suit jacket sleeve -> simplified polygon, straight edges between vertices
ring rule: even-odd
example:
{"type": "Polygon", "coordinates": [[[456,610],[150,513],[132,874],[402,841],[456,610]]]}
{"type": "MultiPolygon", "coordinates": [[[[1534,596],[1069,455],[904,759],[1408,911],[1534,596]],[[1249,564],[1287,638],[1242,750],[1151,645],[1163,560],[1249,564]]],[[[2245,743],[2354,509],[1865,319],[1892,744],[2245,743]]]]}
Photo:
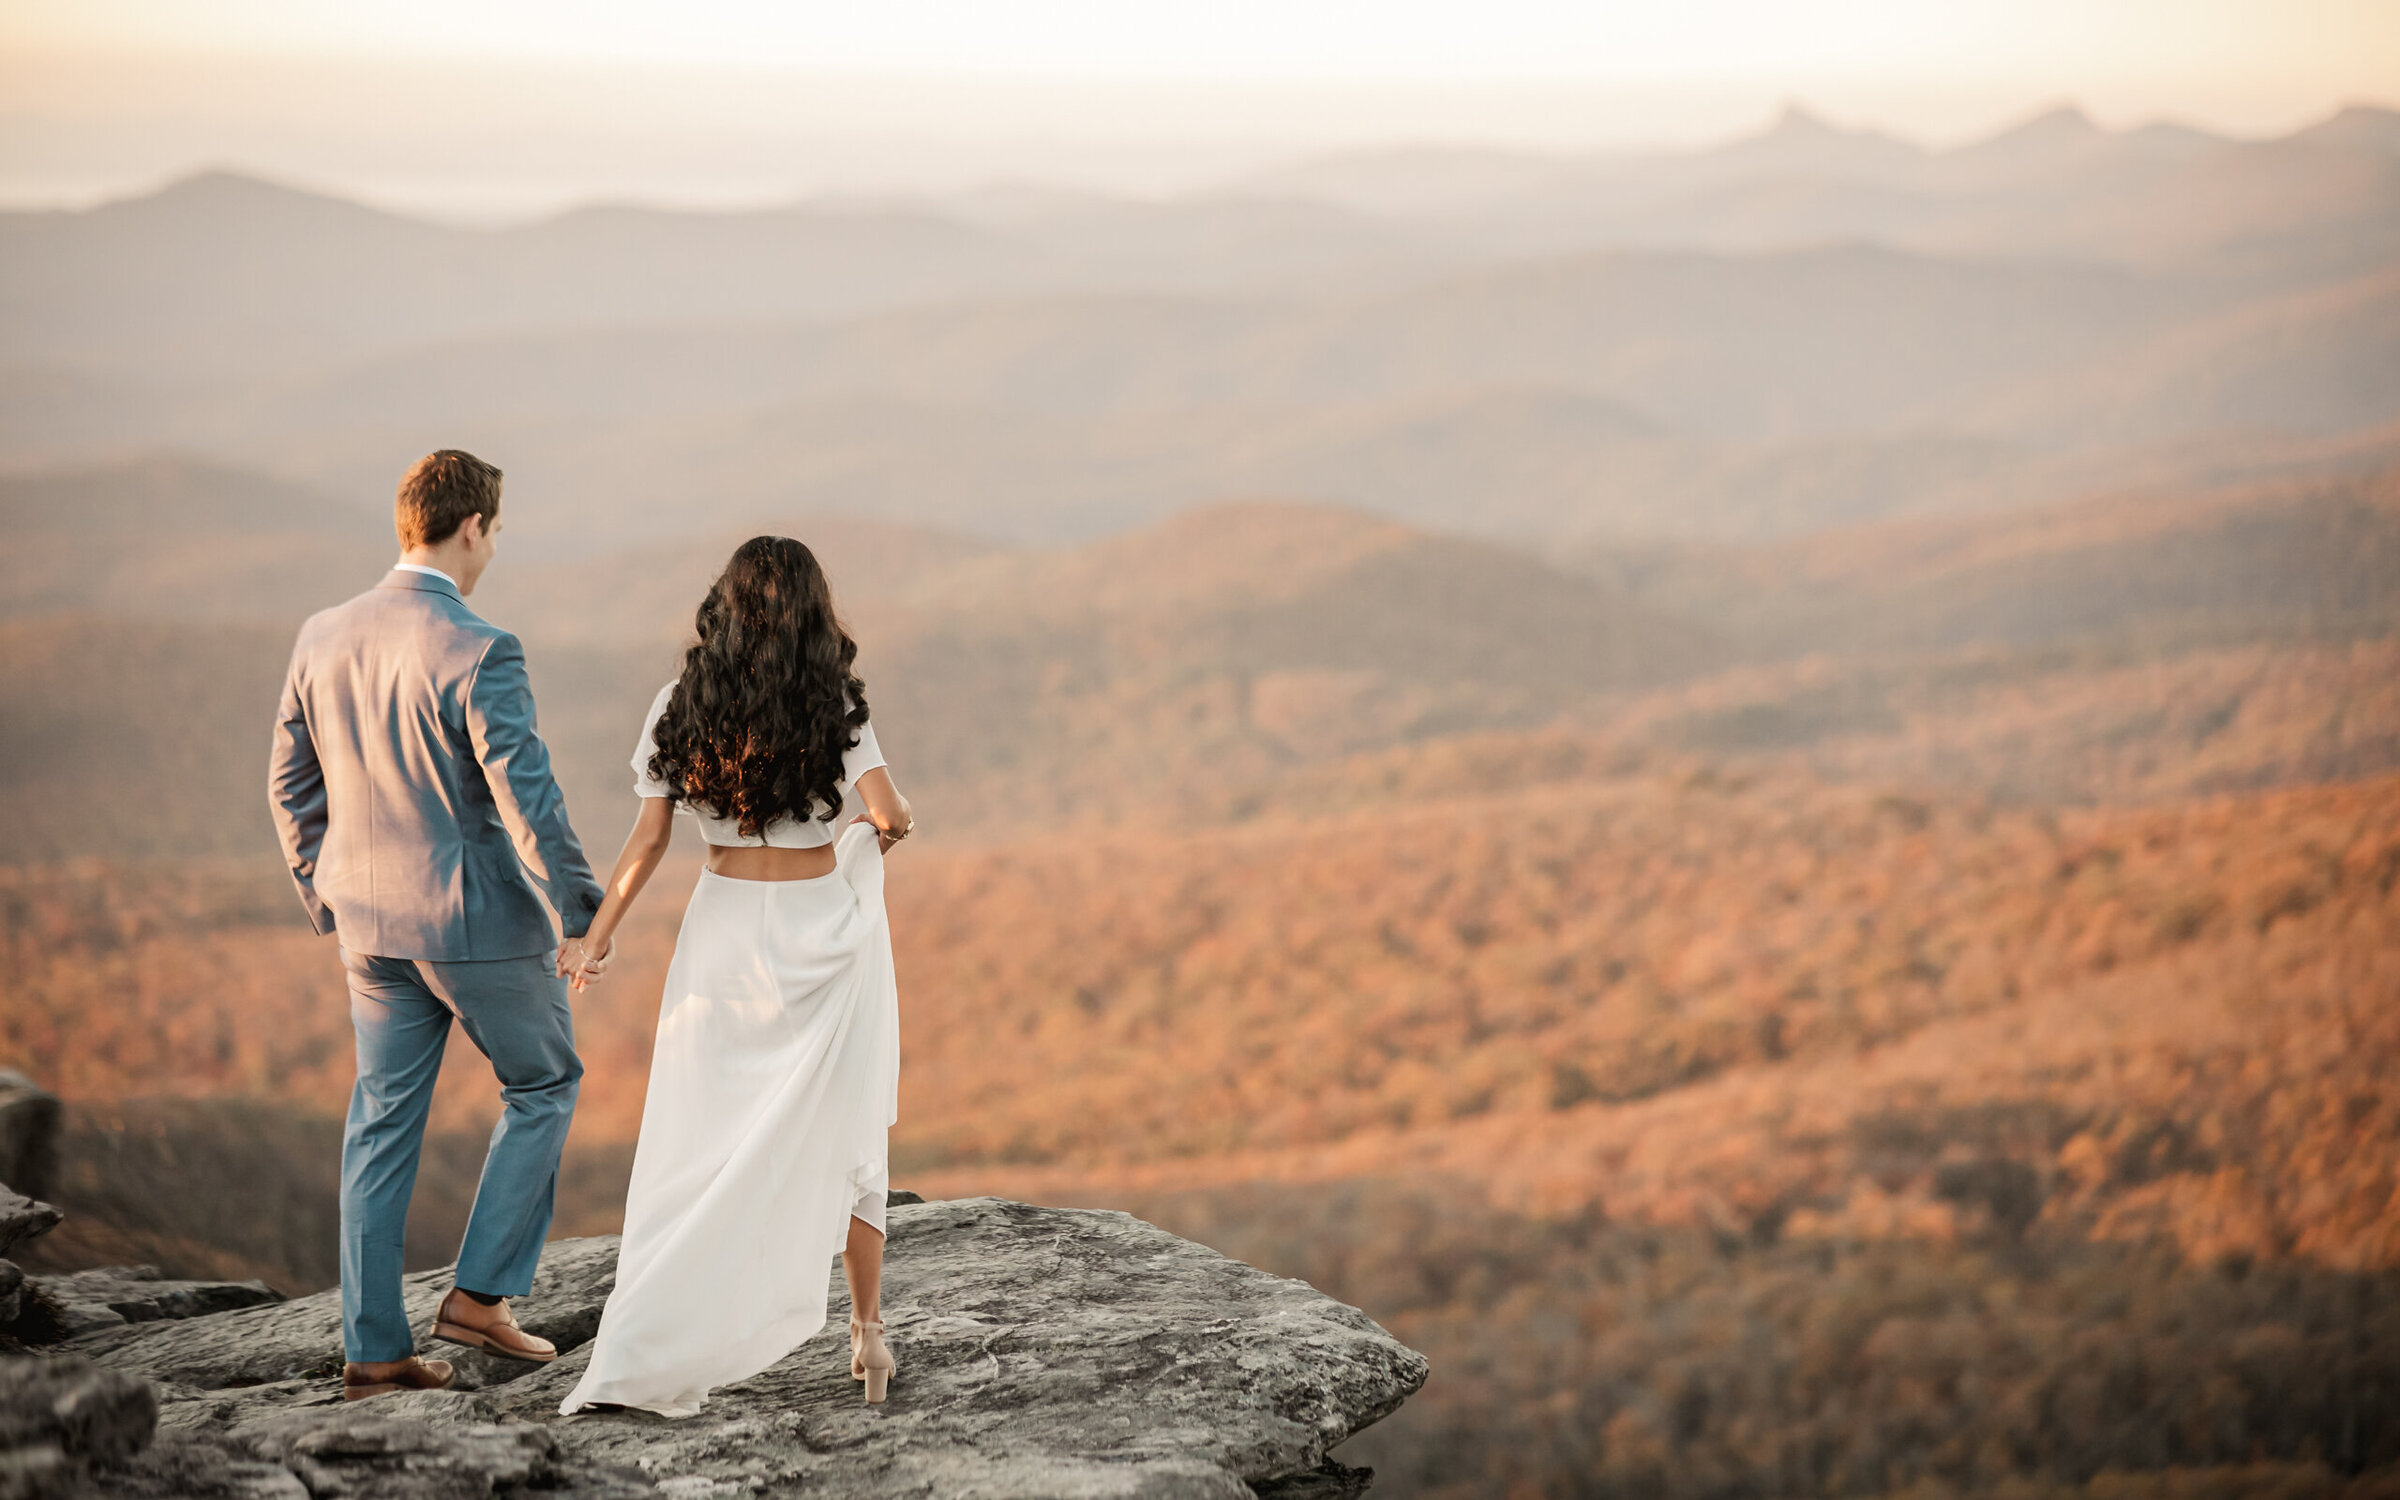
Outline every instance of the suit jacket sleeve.
{"type": "Polygon", "coordinates": [[[299,896],[318,935],[334,933],[335,917],[315,890],[314,876],[328,824],[326,782],[300,695],[300,677],[304,667],[304,651],[296,648],[283,688],[271,742],[268,784],[271,815],[299,896]]]}
{"type": "Polygon", "coordinates": [[[597,911],[603,895],[568,819],[563,796],[555,783],[546,746],[536,731],[534,706],[520,642],[512,635],[500,634],[486,650],[469,687],[466,722],[483,775],[523,863],[544,890],[570,939],[583,936],[597,911]]]}

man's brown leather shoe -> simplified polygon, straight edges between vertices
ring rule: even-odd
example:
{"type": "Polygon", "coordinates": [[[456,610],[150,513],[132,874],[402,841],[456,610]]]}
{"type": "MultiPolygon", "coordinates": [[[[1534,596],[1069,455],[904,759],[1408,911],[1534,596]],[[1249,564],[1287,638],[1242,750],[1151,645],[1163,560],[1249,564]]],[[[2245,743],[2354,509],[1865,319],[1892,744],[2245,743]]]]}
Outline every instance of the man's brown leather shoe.
{"type": "Polygon", "coordinates": [[[441,1360],[428,1361],[412,1355],[405,1360],[388,1364],[345,1364],[344,1379],[344,1400],[359,1400],[407,1389],[428,1390],[448,1389],[454,1378],[453,1365],[441,1360]]]}
{"type": "Polygon", "coordinates": [[[558,1350],[548,1341],[521,1330],[506,1300],[487,1307],[454,1288],[441,1303],[432,1332],[434,1337],[501,1357],[529,1363],[546,1364],[558,1358],[558,1350]]]}

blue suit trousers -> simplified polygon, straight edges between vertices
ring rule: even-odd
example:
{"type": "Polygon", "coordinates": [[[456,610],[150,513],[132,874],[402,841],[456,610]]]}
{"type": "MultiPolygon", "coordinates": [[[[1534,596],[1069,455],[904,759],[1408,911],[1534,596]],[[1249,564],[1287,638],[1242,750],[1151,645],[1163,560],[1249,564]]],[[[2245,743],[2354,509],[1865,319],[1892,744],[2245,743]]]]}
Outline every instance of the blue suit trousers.
{"type": "Polygon", "coordinates": [[[547,955],[467,963],[378,957],[344,950],[357,1055],[357,1079],[345,1130],[340,1208],[342,1301],[346,1358],[355,1363],[404,1359],[416,1349],[401,1293],[404,1232],[428,1112],[453,1019],[490,1062],[502,1087],[503,1112],[492,1136],[459,1256],[455,1284],[472,1291],[513,1297],[528,1292],[553,1214],[558,1168],[583,1070],[575,1050],[568,988],[547,955]]]}

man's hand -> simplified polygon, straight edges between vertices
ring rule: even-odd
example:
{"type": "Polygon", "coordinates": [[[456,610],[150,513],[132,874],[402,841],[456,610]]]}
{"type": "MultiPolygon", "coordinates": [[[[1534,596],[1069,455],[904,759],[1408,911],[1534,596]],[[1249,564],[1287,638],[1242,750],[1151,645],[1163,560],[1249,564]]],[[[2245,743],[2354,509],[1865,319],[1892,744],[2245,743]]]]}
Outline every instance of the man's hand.
{"type": "Polygon", "coordinates": [[[596,948],[589,946],[582,939],[570,939],[559,948],[558,976],[568,979],[572,990],[579,993],[604,976],[607,962],[613,953],[613,939],[605,941],[596,948]]]}

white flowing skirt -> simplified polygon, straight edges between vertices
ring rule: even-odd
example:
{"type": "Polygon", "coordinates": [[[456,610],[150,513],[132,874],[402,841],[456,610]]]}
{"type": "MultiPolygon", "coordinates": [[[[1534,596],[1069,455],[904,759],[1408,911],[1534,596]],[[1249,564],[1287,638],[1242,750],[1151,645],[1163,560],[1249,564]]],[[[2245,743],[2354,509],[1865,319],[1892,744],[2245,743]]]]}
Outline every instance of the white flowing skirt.
{"type": "Polygon", "coordinates": [[[588,1369],[560,1412],[603,1401],[679,1417],[697,1412],[710,1389],[758,1374],[826,1324],[830,1259],[842,1252],[852,1215],[883,1228],[888,1129],[896,1120],[899,1045],[896,989],[883,896],[883,862],[873,827],[854,822],[837,841],[835,872],[809,881],[753,882],[701,874],[666,979],[645,1108],[631,1176],[618,1268],[588,1369]]]}

